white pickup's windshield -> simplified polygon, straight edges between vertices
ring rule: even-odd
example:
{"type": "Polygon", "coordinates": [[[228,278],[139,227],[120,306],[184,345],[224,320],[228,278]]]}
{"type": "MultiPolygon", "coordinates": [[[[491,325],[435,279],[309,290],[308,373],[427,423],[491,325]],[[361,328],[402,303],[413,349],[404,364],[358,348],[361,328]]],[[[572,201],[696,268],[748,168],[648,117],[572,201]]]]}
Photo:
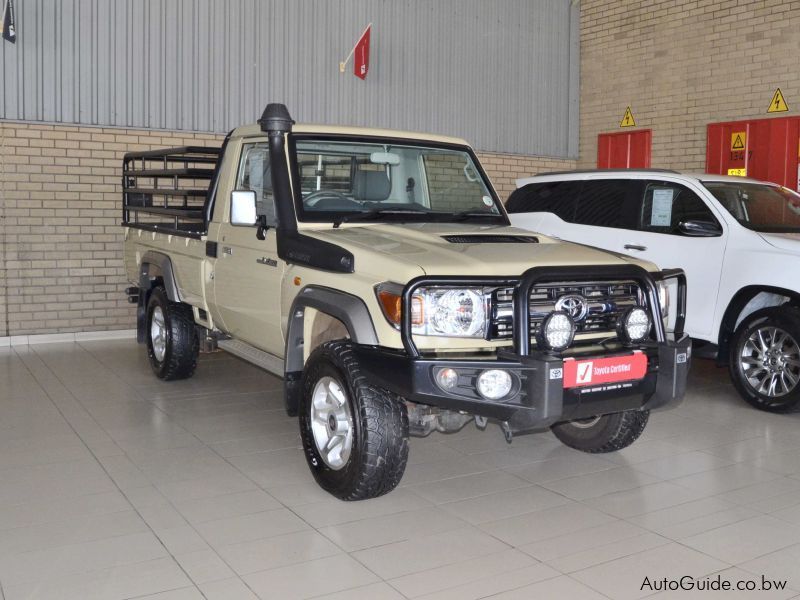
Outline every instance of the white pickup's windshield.
{"type": "Polygon", "coordinates": [[[299,220],[325,222],[362,221],[459,221],[472,219],[505,222],[505,218],[469,152],[455,148],[419,146],[407,143],[366,143],[357,141],[321,140],[303,138],[296,140],[295,147],[302,199],[298,212],[299,220]]]}
{"type": "Polygon", "coordinates": [[[726,209],[744,226],[759,232],[800,232],[800,194],[782,186],[744,182],[708,181],[703,184],[726,209]]]}

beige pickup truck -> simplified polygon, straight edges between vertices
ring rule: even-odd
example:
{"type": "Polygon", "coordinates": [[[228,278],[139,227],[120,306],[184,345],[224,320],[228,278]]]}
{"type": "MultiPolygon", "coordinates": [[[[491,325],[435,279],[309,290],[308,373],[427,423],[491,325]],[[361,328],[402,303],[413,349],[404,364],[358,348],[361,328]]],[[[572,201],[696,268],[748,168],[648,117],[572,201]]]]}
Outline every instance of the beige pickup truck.
{"type": "Polygon", "coordinates": [[[408,436],[457,431],[472,420],[483,429],[489,420],[499,424],[509,442],[514,435],[550,429],[567,445],[588,452],[610,452],[630,445],[644,429],[651,409],[678,402],[684,394],[690,358],[689,339],[682,333],[686,283],[681,270],[659,271],[651,264],[512,228],[502,205],[471,148],[461,139],[396,131],[295,124],[284,105],[269,104],[257,124],[230,132],[221,148],[187,147],[126,154],[123,169],[123,219],[129,300],[137,305],[138,337],[157,376],[168,381],[192,376],[200,349],[221,348],[284,378],[286,412],[299,416],[302,444],[312,473],[322,488],[347,501],[386,494],[400,482],[408,458],[408,436]],[[677,317],[671,330],[665,320],[668,280],[677,279],[677,317]]]}

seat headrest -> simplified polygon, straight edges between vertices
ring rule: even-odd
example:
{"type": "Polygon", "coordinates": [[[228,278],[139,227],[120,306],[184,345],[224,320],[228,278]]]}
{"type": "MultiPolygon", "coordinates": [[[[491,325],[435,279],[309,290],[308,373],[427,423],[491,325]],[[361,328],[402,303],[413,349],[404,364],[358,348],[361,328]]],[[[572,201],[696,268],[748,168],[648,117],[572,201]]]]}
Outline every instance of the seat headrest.
{"type": "Polygon", "coordinates": [[[356,172],[353,184],[353,196],[356,200],[369,201],[383,201],[387,199],[391,192],[391,183],[385,172],[380,171],[358,170],[356,172]]]}

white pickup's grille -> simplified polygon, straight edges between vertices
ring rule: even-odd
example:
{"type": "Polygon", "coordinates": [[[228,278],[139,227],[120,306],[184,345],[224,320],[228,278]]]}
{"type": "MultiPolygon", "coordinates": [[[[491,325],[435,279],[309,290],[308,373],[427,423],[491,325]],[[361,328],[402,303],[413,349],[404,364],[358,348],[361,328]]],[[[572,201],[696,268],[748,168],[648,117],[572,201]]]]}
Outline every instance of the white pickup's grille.
{"type": "MultiPolygon", "coordinates": [[[[632,281],[615,281],[611,282],[588,282],[556,283],[540,285],[533,288],[530,295],[529,313],[532,338],[536,335],[544,318],[555,309],[560,298],[577,296],[585,301],[585,315],[577,320],[576,339],[592,334],[604,334],[614,335],[618,317],[626,309],[637,304],[645,305],[643,294],[638,284],[632,281]]],[[[513,288],[501,288],[492,292],[492,317],[490,331],[491,339],[511,339],[513,328],[513,288]]]]}

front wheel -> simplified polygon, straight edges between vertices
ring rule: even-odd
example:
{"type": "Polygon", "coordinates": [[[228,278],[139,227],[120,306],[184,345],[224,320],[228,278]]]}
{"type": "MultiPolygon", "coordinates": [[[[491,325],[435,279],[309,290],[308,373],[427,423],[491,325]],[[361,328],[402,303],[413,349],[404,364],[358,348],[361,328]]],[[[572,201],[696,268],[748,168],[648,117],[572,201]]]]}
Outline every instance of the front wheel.
{"type": "Polygon", "coordinates": [[[737,390],[746,401],[758,409],[779,413],[791,412],[800,408],[800,335],[800,310],[790,307],[774,307],[757,311],[748,316],[738,327],[733,338],[729,363],[732,380],[737,390]]]}
{"type": "Polygon", "coordinates": [[[560,441],[569,447],[589,453],[609,453],[628,447],[641,435],[649,419],[649,410],[629,411],[559,423],[552,426],[551,430],[560,441]]]}
{"type": "Polygon", "coordinates": [[[404,472],[408,456],[408,419],[405,405],[401,399],[369,383],[361,372],[349,341],[334,341],[323,344],[313,351],[304,369],[300,417],[301,437],[306,458],[313,475],[322,488],[342,500],[359,500],[377,497],[387,493],[397,486],[404,472]]]}

